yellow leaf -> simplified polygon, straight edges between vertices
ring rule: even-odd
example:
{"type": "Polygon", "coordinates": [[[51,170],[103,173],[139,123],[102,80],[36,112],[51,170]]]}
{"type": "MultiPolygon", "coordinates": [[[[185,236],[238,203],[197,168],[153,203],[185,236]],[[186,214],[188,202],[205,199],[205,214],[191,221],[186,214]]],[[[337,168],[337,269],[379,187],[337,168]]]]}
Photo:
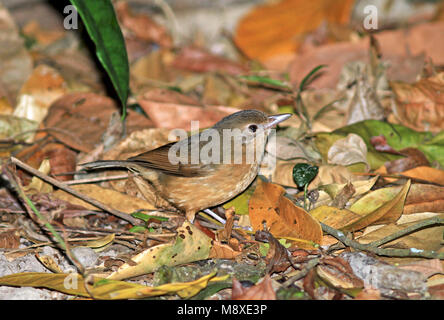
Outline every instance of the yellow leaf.
{"type": "Polygon", "coordinates": [[[400,191],[395,187],[378,189],[368,194],[353,204],[350,208],[351,211],[362,216],[360,219],[349,224],[342,228],[343,230],[350,231],[354,231],[359,230],[371,224],[381,224],[392,223],[398,220],[402,214],[405,200],[411,184],[410,180],[407,182],[400,191]]]}
{"type": "Polygon", "coordinates": [[[131,265],[127,263],[120,266],[118,270],[106,278],[110,279],[117,280],[138,276],[156,271],[159,267],[164,265],[171,266],[207,259],[209,258],[212,240],[195,226],[187,221],[181,227],[177,229],[178,234],[174,242],[155,246],[145,250],[131,259],[137,265],[131,265]]]}

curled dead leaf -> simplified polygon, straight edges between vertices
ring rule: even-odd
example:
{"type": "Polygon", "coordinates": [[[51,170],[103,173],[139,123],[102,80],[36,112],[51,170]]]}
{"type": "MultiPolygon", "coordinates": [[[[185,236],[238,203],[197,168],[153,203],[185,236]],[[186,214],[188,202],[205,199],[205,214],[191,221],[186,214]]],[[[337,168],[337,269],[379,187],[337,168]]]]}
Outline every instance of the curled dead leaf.
{"type": "Polygon", "coordinates": [[[249,202],[249,214],[252,227],[254,231],[262,230],[265,223],[270,232],[275,237],[288,237],[307,240],[311,241],[315,243],[320,243],[322,239],[322,230],[320,224],[314,219],[302,208],[298,207],[289,199],[284,196],[285,191],[281,186],[260,180],[249,202]]]}

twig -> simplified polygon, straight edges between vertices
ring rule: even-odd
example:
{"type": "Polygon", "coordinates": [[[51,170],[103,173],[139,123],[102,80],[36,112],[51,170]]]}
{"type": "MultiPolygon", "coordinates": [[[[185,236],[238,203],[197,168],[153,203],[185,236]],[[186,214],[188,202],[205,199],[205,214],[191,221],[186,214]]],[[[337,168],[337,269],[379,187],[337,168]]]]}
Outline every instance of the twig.
{"type": "Polygon", "coordinates": [[[80,193],[68,187],[63,183],[46,175],[15,158],[11,156],[10,160],[13,163],[44,181],[51,184],[64,191],[100,209],[110,213],[122,219],[127,221],[132,224],[135,225],[139,224],[139,220],[135,218],[130,215],[111,208],[104,204],[94,199],[80,193]]]}
{"type": "Polygon", "coordinates": [[[27,197],[19,181],[15,179],[12,172],[10,172],[9,168],[5,168],[5,172],[8,177],[11,184],[16,190],[19,195],[24,201],[24,206],[28,211],[31,218],[33,217],[30,212],[34,212],[35,216],[42,221],[44,225],[52,234],[59,245],[65,252],[69,259],[76,267],[79,273],[83,274],[85,270],[83,266],[72,252],[69,247],[67,243],[59,234],[55,229],[46,219],[39,211],[35,206],[33,202],[27,197]]]}
{"type": "Polygon", "coordinates": [[[287,287],[291,285],[298,280],[306,276],[310,270],[314,268],[319,263],[320,259],[321,258],[314,258],[310,260],[309,260],[303,269],[299,271],[293,276],[292,276],[288,279],[282,284],[283,287],[287,287]]]}
{"type": "Polygon", "coordinates": [[[121,174],[123,175],[118,175],[102,177],[89,178],[85,179],[79,179],[67,181],[64,181],[63,184],[68,185],[72,185],[83,184],[100,182],[105,181],[116,180],[125,179],[129,177],[129,175],[127,174],[121,174]]]}
{"type": "Polygon", "coordinates": [[[372,242],[367,245],[369,245],[374,247],[378,247],[391,241],[404,236],[411,233],[430,226],[439,225],[443,225],[444,223],[444,219],[437,216],[432,218],[425,220],[394,233],[381,239],[372,242]]]}
{"type": "Polygon", "coordinates": [[[393,240],[411,232],[421,229],[426,226],[435,225],[444,225],[444,219],[435,217],[422,222],[393,234],[380,240],[375,241],[371,243],[365,244],[360,243],[347,237],[345,233],[322,223],[320,223],[323,231],[339,240],[345,245],[353,248],[354,249],[373,253],[377,255],[393,257],[417,257],[437,259],[444,259],[444,252],[438,252],[430,250],[425,250],[414,248],[405,249],[385,248],[380,248],[374,245],[377,244],[383,244],[393,240]]]}

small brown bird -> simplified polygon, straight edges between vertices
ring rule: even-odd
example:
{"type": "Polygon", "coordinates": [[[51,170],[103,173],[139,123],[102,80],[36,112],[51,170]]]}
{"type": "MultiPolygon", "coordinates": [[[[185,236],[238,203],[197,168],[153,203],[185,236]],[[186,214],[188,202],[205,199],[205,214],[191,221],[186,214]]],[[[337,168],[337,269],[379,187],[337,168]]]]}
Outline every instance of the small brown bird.
{"type": "Polygon", "coordinates": [[[265,149],[267,138],[273,126],[289,118],[292,114],[285,114],[269,116],[258,110],[243,110],[230,115],[217,122],[213,127],[176,142],[170,143],[155,149],[124,160],[106,160],[87,163],[82,165],[87,170],[91,170],[103,168],[124,167],[141,175],[154,189],[157,195],[181,212],[185,213],[188,220],[194,221],[194,216],[198,211],[219,205],[233,198],[247,188],[256,177],[265,149]]]}

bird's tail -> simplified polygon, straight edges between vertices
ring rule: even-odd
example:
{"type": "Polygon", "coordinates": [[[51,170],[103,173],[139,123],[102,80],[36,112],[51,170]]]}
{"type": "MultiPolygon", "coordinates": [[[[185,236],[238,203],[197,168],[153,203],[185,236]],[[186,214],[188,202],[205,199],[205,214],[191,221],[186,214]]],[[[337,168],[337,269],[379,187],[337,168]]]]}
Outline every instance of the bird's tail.
{"type": "Polygon", "coordinates": [[[98,161],[90,162],[82,164],[80,164],[81,167],[86,170],[93,170],[105,168],[125,168],[132,167],[131,163],[130,161],[120,160],[100,160],[98,161]]]}

